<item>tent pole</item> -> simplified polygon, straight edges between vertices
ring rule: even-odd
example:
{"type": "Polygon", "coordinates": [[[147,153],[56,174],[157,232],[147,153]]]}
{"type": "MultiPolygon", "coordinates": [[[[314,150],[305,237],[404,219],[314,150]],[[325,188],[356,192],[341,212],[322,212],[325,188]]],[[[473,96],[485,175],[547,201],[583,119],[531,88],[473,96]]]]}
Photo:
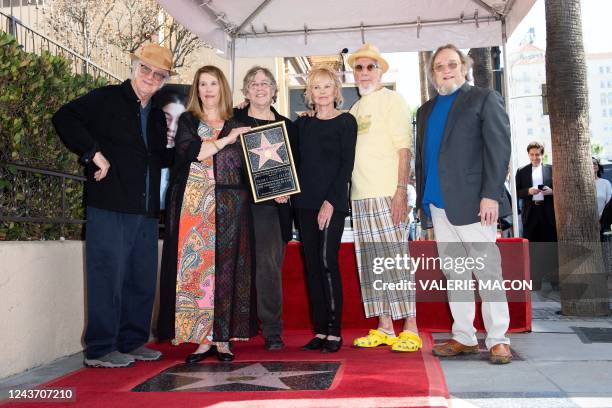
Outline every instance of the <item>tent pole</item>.
{"type": "Polygon", "coordinates": [[[230,87],[232,91],[233,92],[234,92],[235,74],[236,57],[235,50],[235,36],[231,35],[230,50],[230,87]]]}
{"type": "Polygon", "coordinates": [[[258,15],[259,15],[268,4],[272,0],[264,0],[249,16],[245,19],[235,31],[237,33],[241,32],[245,26],[249,23],[258,15]]]}
{"type": "Polygon", "coordinates": [[[510,71],[507,56],[507,41],[506,22],[505,16],[501,18],[502,40],[502,51],[504,68],[503,75],[503,86],[506,109],[510,118],[511,138],[510,178],[512,211],[513,229],[514,238],[520,237],[519,230],[519,221],[518,214],[517,195],[515,179],[515,175],[517,170],[516,165],[516,155],[517,151],[515,134],[512,129],[513,127],[513,123],[511,115],[511,111],[509,89],[509,81],[510,71]]]}
{"type": "MultiPolygon", "coordinates": [[[[349,26],[332,28],[308,28],[308,34],[335,33],[362,32],[367,32],[385,29],[390,30],[394,29],[424,27],[435,27],[455,25],[459,22],[460,18],[449,18],[445,19],[426,21],[418,21],[398,23],[349,26]]],[[[304,28],[295,30],[284,30],[272,31],[268,30],[260,31],[253,30],[249,32],[236,32],[235,35],[240,38],[262,38],[292,35],[304,36],[304,28]]],[[[461,21],[462,24],[475,24],[493,21],[499,21],[502,17],[494,16],[484,16],[477,18],[466,16],[461,21]]]]}

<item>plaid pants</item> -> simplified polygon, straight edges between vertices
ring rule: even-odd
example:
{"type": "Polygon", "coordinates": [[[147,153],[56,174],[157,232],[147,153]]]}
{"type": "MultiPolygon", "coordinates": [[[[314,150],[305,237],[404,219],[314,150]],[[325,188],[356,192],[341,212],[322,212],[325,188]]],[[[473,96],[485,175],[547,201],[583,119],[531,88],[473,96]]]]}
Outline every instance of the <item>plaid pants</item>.
{"type": "Polygon", "coordinates": [[[391,283],[410,282],[414,285],[415,277],[410,268],[394,267],[376,272],[374,266],[378,260],[383,259],[409,256],[407,234],[407,226],[404,222],[397,226],[393,224],[391,216],[391,196],[352,201],[352,211],[356,256],[361,292],[366,318],[383,315],[390,316],[394,320],[416,316],[415,291],[407,289],[396,290],[380,289],[385,284],[391,283]]]}

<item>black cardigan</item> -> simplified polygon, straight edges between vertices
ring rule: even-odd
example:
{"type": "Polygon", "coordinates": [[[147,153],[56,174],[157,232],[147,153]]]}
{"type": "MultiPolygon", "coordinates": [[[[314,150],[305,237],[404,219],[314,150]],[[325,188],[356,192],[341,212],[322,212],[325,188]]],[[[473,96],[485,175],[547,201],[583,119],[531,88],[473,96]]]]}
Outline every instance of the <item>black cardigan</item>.
{"type": "Polygon", "coordinates": [[[120,85],[111,85],[96,89],[62,106],[52,119],[58,134],[66,146],[82,158],[86,167],[86,202],[88,206],[125,213],[142,214],[157,217],[159,212],[159,192],[161,168],[170,166],[175,149],[166,149],[167,140],[166,136],[167,128],[165,116],[161,109],[152,107],[148,117],[147,132],[147,145],[145,145],[141,132],[140,103],[128,79],[120,85]],[[98,169],[91,160],[95,151],[100,151],[111,164],[107,176],[99,182],[94,180],[94,174],[98,169]],[[149,180],[149,212],[145,208],[147,167],[149,180]]]}

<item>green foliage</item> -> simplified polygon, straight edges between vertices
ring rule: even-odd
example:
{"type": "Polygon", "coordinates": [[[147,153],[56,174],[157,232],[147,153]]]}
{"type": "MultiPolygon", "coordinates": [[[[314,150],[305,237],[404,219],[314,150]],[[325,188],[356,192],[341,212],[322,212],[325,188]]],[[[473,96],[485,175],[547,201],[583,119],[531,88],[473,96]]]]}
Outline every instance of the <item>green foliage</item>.
{"type": "Polygon", "coordinates": [[[601,158],[605,150],[603,144],[602,144],[598,142],[591,142],[591,155],[594,157],[601,158]]]}
{"type": "MultiPolygon", "coordinates": [[[[88,75],[73,75],[70,69],[70,62],[64,58],[46,53],[40,56],[22,51],[14,38],[0,31],[0,163],[16,163],[37,168],[43,168],[65,173],[78,174],[82,173],[77,157],[63,146],[51,123],[52,115],[65,103],[95,88],[106,84],[105,79],[95,79],[88,75]]],[[[9,167],[3,170],[0,179],[0,210],[2,214],[14,216],[61,217],[61,204],[62,186],[59,178],[26,173],[9,167]]],[[[57,239],[61,236],[80,240],[82,227],[77,224],[68,225],[7,222],[0,222],[0,239],[18,240],[57,239]]],[[[69,181],[65,199],[66,207],[65,218],[82,219],[84,211],[82,201],[83,187],[81,182],[69,181]]]]}

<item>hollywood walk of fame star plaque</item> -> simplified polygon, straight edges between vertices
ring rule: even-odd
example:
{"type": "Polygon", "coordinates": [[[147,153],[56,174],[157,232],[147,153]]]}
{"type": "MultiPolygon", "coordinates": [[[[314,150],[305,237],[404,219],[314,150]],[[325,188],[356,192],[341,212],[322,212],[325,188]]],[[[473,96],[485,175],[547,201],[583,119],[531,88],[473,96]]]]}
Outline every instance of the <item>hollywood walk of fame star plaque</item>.
{"type": "Polygon", "coordinates": [[[186,364],[179,364],[171,366],[160,373],[133,388],[131,392],[221,392],[286,391],[329,390],[341,366],[341,361],[265,361],[263,362],[206,363],[190,365],[186,364]]]}
{"type": "Polygon", "coordinates": [[[262,126],[253,128],[241,135],[242,145],[254,200],[256,203],[288,195],[300,193],[300,187],[285,124],[281,121],[262,126]]]}

